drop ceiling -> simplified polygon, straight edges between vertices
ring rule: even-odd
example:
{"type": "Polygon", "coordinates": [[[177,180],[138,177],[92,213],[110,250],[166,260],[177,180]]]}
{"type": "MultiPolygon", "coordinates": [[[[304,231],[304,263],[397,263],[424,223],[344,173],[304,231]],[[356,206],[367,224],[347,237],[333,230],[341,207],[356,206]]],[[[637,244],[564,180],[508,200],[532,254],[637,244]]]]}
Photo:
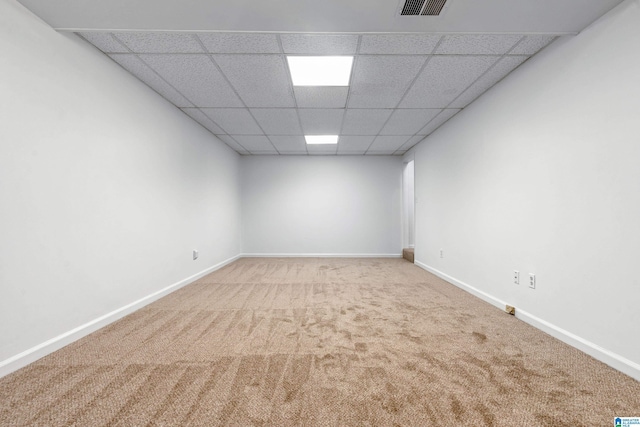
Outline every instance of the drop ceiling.
{"type": "Polygon", "coordinates": [[[399,17],[401,3],[384,0],[326,0],[318,3],[305,0],[280,0],[276,3],[239,0],[228,2],[193,0],[187,3],[170,0],[127,2],[123,1],[67,0],[53,3],[40,0],[21,0],[28,7],[58,30],[76,32],[240,154],[400,155],[419,142],[560,35],[575,34],[621,1],[613,0],[514,1],[510,0],[449,0],[440,17],[399,17]],[[349,87],[293,87],[287,66],[286,55],[353,55],[355,59],[349,87]],[[305,145],[304,134],[340,134],[339,145],[305,145]]]}
{"type": "Polygon", "coordinates": [[[196,31],[226,31],[292,32],[303,33],[313,32],[362,33],[415,32],[460,33],[527,33],[576,34],[623,0],[448,0],[441,16],[400,16],[398,12],[404,3],[397,0],[138,0],[18,0],[55,29],[71,31],[93,30],[196,31]]]}

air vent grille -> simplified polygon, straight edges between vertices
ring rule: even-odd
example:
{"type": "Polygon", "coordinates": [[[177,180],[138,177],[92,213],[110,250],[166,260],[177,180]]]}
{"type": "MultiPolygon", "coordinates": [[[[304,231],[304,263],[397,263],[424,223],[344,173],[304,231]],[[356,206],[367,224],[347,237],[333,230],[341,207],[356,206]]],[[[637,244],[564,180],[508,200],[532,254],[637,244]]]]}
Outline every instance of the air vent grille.
{"type": "Polygon", "coordinates": [[[432,16],[436,16],[440,14],[447,0],[429,0],[423,10],[421,15],[432,16]]]}
{"type": "Polygon", "coordinates": [[[406,0],[405,4],[402,10],[401,15],[419,15],[424,5],[426,0],[406,0]]]}
{"type": "Polygon", "coordinates": [[[436,16],[440,14],[447,0],[406,0],[400,14],[406,16],[416,16],[420,15],[425,16],[436,16]]]}

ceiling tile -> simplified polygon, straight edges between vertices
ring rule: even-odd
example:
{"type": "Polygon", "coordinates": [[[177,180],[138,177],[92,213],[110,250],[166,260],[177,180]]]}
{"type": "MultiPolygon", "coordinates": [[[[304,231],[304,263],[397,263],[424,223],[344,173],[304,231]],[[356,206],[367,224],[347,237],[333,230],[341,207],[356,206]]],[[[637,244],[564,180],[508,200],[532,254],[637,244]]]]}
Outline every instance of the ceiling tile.
{"type": "Polygon", "coordinates": [[[303,133],[306,135],[322,135],[326,134],[333,135],[339,135],[344,112],[344,109],[301,109],[298,111],[303,128],[303,133]]]}
{"type": "Polygon", "coordinates": [[[191,34],[171,32],[167,33],[155,32],[133,32],[129,33],[121,32],[119,33],[114,33],[114,35],[135,53],[203,53],[203,50],[195,37],[191,34]]]}
{"type": "Polygon", "coordinates": [[[277,135],[275,136],[269,136],[270,140],[280,153],[293,154],[291,153],[305,154],[307,153],[306,144],[303,136],[299,135],[295,136],[289,135],[277,135]]]}
{"type": "Polygon", "coordinates": [[[264,134],[247,109],[237,108],[205,108],[201,110],[227,133],[235,137],[237,135],[262,135],[264,134]]]}
{"type": "Polygon", "coordinates": [[[396,154],[402,154],[414,146],[425,138],[425,136],[421,135],[416,135],[411,138],[397,150],[396,154]]]}
{"type": "Polygon", "coordinates": [[[370,146],[375,138],[375,136],[343,136],[341,135],[339,139],[338,146],[338,154],[364,154],[370,146]]]}
{"type": "Polygon", "coordinates": [[[341,135],[377,135],[393,111],[392,109],[347,109],[345,114],[344,123],[342,129],[341,135]]]}
{"type": "Polygon", "coordinates": [[[363,35],[361,45],[359,51],[360,54],[431,54],[433,50],[442,36],[433,34],[379,34],[377,35],[363,35]]]}
{"type": "Polygon", "coordinates": [[[358,39],[358,35],[325,35],[303,34],[281,34],[280,36],[282,43],[283,49],[286,54],[327,54],[336,55],[355,54],[357,49],[358,39]]]}
{"type": "Polygon", "coordinates": [[[393,155],[395,154],[397,150],[381,150],[379,151],[368,151],[366,154],[366,155],[371,156],[380,156],[393,155]]]}
{"type": "Polygon", "coordinates": [[[135,55],[131,54],[111,54],[110,57],[121,66],[157,92],[166,99],[178,107],[191,107],[194,105],[190,102],[175,89],[160,77],[150,68],[135,55]]]}
{"type": "Polygon", "coordinates": [[[286,70],[283,57],[279,55],[213,55],[216,61],[242,99],[248,107],[294,107],[295,104],[291,88],[290,77],[286,70]]]}
{"type": "Polygon", "coordinates": [[[261,153],[277,153],[274,147],[266,136],[262,135],[233,135],[233,138],[247,150],[252,153],[260,152],[261,153]]]}
{"type": "Polygon", "coordinates": [[[242,103],[207,55],[195,55],[191,54],[181,55],[139,55],[143,60],[167,81],[198,107],[241,107],[242,103]]]}
{"type": "Polygon", "coordinates": [[[368,149],[367,154],[372,153],[377,153],[386,152],[390,151],[389,155],[394,152],[411,138],[408,136],[377,136],[372,144],[368,149]]]}
{"type": "Polygon", "coordinates": [[[207,116],[198,108],[183,108],[182,111],[192,118],[197,122],[213,133],[217,135],[224,134],[224,131],[218,126],[207,116]]]}
{"type": "Polygon", "coordinates": [[[349,89],[348,87],[325,87],[299,86],[294,88],[294,92],[298,108],[345,108],[349,89]]]}
{"type": "Polygon", "coordinates": [[[439,127],[460,111],[460,109],[443,109],[442,112],[417,133],[419,135],[423,137],[428,135],[439,127]]]}
{"type": "Polygon", "coordinates": [[[278,43],[276,34],[240,33],[200,33],[196,35],[202,42],[208,52],[213,53],[280,53],[280,48],[278,43]]]}
{"type": "Polygon", "coordinates": [[[522,35],[498,34],[466,34],[464,35],[450,35],[446,36],[436,50],[436,54],[506,54],[522,37],[522,35]]]}
{"type": "Polygon", "coordinates": [[[266,134],[271,135],[302,135],[302,130],[300,126],[296,109],[291,108],[287,109],[281,108],[273,108],[269,109],[251,109],[251,112],[266,134]]]}
{"type": "Polygon", "coordinates": [[[113,37],[111,33],[104,33],[85,32],[81,33],[78,33],[88,41],[102,51],[106,53],[129,53],[128,49],[113,37]]]}
{"type": "Polygon", "coordinates": [[[400,100],[426,60],[427,56],[396,56],[383,55],[379,56],[359,56],[356,61],[348,105],[349,108],[394,108],[400,100]]]}
{"type": "Polygon", "coordinates": [[[554,40],[556,36],[550,35],[529,35],[524,38],[509,54],[518,54],[533,55],[546,46],[554,40]]]}
{"type": "Polygon", "coordinates": [[[496,56],[433,56],[404,98],[400,104],[400,108],[444,108],[450,103],[500,58],[496,56]]]}
{"type": "Polygon", "coordinates": [[[216,137],[222,141],[230,147],[236,151],[241,154],[249,154],[248,150],[247,150],[239,144],[231,137],[228,135],[216,135],[216,137]]]}
{"type": "Polygon", "coordinates": [[[312,155],[314,154],[333,155],[337,154],[338,144],[321,144],[317,145],[307,145],[308,154],[312,155]]]}
{"type": "Polygon", "coordinates": [[[475,82],[457,98],[450,104],[450,107],[457,108],[463,108],[473,101],[479,96],[497,83],[508,74],[528,59],[528,56],[505,56],[499,60],[496,64],[479,79],[475,82]]]}
{"type": "Polygon", "coordinates": [[[436,116],[442,110],[438,109],[396,109],[380,133],[382,135],[414,135],[436,116]]]}

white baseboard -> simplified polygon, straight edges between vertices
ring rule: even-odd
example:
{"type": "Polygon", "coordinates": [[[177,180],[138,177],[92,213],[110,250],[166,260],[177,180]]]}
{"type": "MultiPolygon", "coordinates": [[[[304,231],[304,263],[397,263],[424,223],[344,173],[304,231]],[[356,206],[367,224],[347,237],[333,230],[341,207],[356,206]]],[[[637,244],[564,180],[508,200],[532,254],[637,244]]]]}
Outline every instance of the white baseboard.
{"type": "Polygon", "coordinates": [[[477,297],[502,310],[505,309],[506,302],[494,297],[493,296],[482,291],[452,277],[442,272],[419,261],[415,260],[414,264],[458,287],[463,289],[468,292],[477,297]]]}
{"type": "Polygon", "coordinates": [[[276,257],[279,258],[299,257],[312,258],[402,258],[402,254],[373,254],[343,253],[243,253],[241,257],[253,258],[257,257],[272,258],[276,257]]]}
{"type": "Polygon", "coordinates": [[[44,342],[5,360],[0,362],[0,378],[9,374],[99,329],[169,294],[226,265],[240,258],[239,254],[162,289],[84,324],[44,342]]]}
{"type": "MultiPolygon", "coordinates": [[[[561,328],[516,307],[516,317],[521,320],[577,349],[639,381],[640,381],[640,364],[634,362],[561,328]]],[[[419,261],[413,262],[420,267],[498,308],[504,310],[506,302],[469,285],[419,261]]]]}
{"type": "Polygon", "coordinates": [[[640,365],[600,346],[548,322],[533,315],[525,311],[516,309],[516,317],[525,322],[570,345],[617,370],[622,372],[639,381],[640,381],[640,365]]]}

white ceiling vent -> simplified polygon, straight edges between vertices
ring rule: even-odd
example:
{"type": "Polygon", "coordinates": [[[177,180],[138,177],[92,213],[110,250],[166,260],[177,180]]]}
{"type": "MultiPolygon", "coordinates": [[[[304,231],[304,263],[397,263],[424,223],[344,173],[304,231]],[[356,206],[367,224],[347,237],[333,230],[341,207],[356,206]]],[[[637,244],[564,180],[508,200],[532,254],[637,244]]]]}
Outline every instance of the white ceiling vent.
{"type": "Polygon", "coordinates": [[[409,16],[416,16],[420,15],[425,16],[438,16],[442,11],[447,1],[448,0],[405,0],[401,10],[400,15],[409,16]]]}

